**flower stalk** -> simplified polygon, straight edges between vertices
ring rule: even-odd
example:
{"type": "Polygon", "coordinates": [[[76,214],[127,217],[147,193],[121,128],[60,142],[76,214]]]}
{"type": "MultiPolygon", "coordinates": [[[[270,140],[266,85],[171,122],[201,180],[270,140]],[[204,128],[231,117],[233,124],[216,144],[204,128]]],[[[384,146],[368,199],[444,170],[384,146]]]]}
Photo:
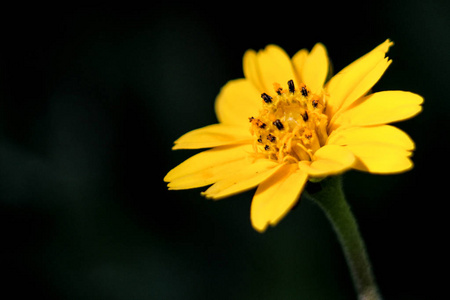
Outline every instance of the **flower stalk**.
{"type": "Polygon", "coordinates": [[[307,194],[325,213],[332,225],[340,243],[347,261],[359,300],[380,300],[382,299],[379,293],[372,270],[371,264],[367,255],[366,248],[360,233],[355,219],[346,200],[342,187],[342,176],[334,176],[321,181],[319,190],[314,192],[310,191],[307,194]]]}

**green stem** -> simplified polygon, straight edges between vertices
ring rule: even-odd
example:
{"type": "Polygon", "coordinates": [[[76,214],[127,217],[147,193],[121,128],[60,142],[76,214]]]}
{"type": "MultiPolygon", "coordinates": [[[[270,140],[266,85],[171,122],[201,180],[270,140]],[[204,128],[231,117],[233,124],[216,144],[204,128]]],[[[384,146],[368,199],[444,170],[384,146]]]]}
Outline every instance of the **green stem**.
{"type": "Polygon", "coordinates": [[[318,192],[308,193],[308,196],[321,207],[330,221],[337,235],[349,267],[359,300],[381,300],[372,270],[365,246],[359,231],[358,226],[343,193],[341,176],[330,177],[320,182],[321,188],[318,192]]]}

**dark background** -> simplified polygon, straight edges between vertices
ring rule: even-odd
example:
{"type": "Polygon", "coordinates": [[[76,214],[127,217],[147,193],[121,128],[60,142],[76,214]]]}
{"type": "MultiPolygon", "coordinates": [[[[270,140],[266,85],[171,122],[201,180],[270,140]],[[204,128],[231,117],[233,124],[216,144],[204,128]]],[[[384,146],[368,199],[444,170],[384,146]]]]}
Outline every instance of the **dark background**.
{"type": "Polygon", "coordinates": [[[277,226],[260,235],[252,229],[249,219],[252,191],[216,203],[201,197],[200,190],[167,191],[162,176],[196,151],[171,151],[172,142],[187,131],[216,122],[214,100],[220,89],[229,80],[242,77],[242,55],[248,48],[259,49],[270,43],[278,44],[291,55],[320,41],[326,45],[334,67],[338,71],[388,38],[396,43],[389,53],[394,62],[374,90],[402,89],[421,94],[425,99],[424,110],[418,117],[398,124],[416,141],[415,169],[402,175],[380,176],[351,171],[344,176],[346,194],[360,225],[384,299],[432,299],[447,288],[439,283],[439,270],[444,268],[443,248],[446,204],[445,183],[448,172],[448,100],[450,11],[449,1],[398,1],[354,2],[350,5],[337,1],[315,5],[277,1],[273,3],[211,2],[200,5],[155,1],[148,9],[128,6],[80,7],[21,6],[2,10],[0,20],[0,254],[1,294],[14,294],[13,300],[28,296],[58,299],[356,299],[345,262],[334,234],[322,212],[306,199],[277,226]]]}

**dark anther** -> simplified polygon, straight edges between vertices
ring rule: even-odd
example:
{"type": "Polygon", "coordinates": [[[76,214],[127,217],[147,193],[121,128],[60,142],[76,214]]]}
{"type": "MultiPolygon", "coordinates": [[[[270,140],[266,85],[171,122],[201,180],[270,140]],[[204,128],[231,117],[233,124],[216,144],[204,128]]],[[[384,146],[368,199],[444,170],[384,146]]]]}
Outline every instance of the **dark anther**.
{"type": "Polygon", "coordinates": [[[261,97],[264,101],[266,103],[272,103],[272,97],[265,93],[263,93],[262,92],[261,97]]]}
{"type": "Polygon", "coordinates": [[[278,88],[276,92],[277,92],[277,94],[281,96],[282,94],[282,88],[280,88],[282,87],[278,88]]]}
{"type": "Polygon", "coordinates": [[[262,143],[262,140],[260,135],[257,141],[257,142],[262,143]]]}
{"type": "Polygon", "coordinates": [[[264,129],[266,126],[265,122],[264,124],[260,119],[255,119],[254,117],[250,117],[249,120],[252,124],[258,126],[260,128],[264,129]]]}
{"type": "Polygon", "coordinates": [[[282,130],[284,127],[280,120],[278,119],[272,123],[280,130],[282,130]]]}
{"type": "Polygon", "coordinates": [[[276,139],[276,137],[270,134],[267,136],[267,138],[270,142],[274,142],[276,139]]]}
{"type": "Polygon", "coordinates": [[[302,95],[305,97],[309,96],[308,95],[308,91],[304,85],[301,90],[302,95]]]}
{"type": "Polygon", "coordinates": [[[303,120],[306,122],[308,119],[308,114],[306,110],[305,112],[302,116],[303,120]]]}
{"type": "Polygon", "coordinates": [[[270,146],[267,145],[263,148],[267,151],[270,149],[270,146]]]}
{"type": "Polygon", "coordinates": [[[317,108],[319,101],[317,100],[313,100],[312,103],[313,107],[316,108],[317,108]]]}
{"type": "Polygon", "coordinates": [[[292,93],[296,92],[295,91],[295,86],[293,80],[289,80],[288,83],[289,91],[292,93]]]}

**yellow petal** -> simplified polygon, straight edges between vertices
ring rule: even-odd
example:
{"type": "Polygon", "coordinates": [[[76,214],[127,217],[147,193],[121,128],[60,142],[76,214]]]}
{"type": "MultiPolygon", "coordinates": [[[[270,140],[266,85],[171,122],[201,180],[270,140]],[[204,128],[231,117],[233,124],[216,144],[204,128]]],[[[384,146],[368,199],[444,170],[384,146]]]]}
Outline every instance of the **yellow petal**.
{"type": "Polygon", "coordinates": [[[413,165],[410,159],[411,153],[403,148],[391,145],[376,143],[367,143],[348,145],[345,147],[354,154],[357,160],[353,168],[371,173],[388,174],[403,172],[411,169],[413,165]]]}
{"type": "Polygon", "coordinates": [[[307,174],[299,170],[295,164],[288,164],[286,165],[282,165],[279,170],[266,180],[259,185],[252,201],[251,208],[251,221],[253,226],[258,232],[264,232],[268,225],[276,225],[292,208],[296,203],[308,178],[307,174]]]}
{"type": "Polygon", "coordinates": [[[379,125],[381,126],[363,127],[353,127],[341,130],[334,131],[329,137],[326,144],[342,145],[343,146],[353,144],[367,143],[374,142],[384,144],[382,143],[400,147],[406,150],[414,150],[415,145],[412,139],[404,132],[396,127],[388,125],[379,125]]]}
{"type": "Polygon", "coordinates": [[[175,141],[175,144],[172,150],[181,149],[196,149],[214,147],[247,142],[247,143],[251,143],[253,139],[250,134],[248,124],[244,123],[242,124],[246,126],[241,126],[222,124],[215,124],[191,131],[185,134],[175,141]]]}
{"type": "Polygon", "coordinates": [[[310,53],[307,57],[304,63],[303,68],[301,72],[301,77],[308,88],[314,93],[320,93],[322,89],[329,70],[329,64],[328,57],[326,49],[324,45],[318,42],[313,48],[310,53]]]}
{"type": "Polygon", "coordinates": [[[234,172],[241,169],[244,165],[252,163],[252,159],[249,154],[253,151],[251,145],[241,145],[239,146],[229,146],[219,147],[205,151],[191,157],[173,169],[165,176],[164,181],[169,182],[168,187],[171,189],[186,189],[204,186],[211,184],[230,175],[234,172]]]}
{"type": "Polygon", "coordinates": [[[217,182],[202,194],[208,198],[219,199],[233,195],[253,188],[273,174],[281,165],[274,161],[266,159],[258,159],[253,163],[248,165],[242,166],[242,169],[217,182]]]}
{"type": "MultiPolygon", "coordinates": [[[[269,45],[264,49],[259,51],[256,55],[256,60],[253,57],[255,66],[254,67],[252,62],[251,67],[246,67],[244,68],[244,72],[250,76],[250,80],[259,88],[260,88],[259,93],[265,92],[271,94],[275,93],[273,86],[274,83],[278,83],[284,86],[291,78],[295,83],[296,78],[290,58],[283,49],[275,45],[269,45]],[[258,74],[254,74],[254,71],[245,71],[250,69],[251,70],[257,70],[258,74]]],[[[244,66],[248,65],[248,63],[244,63],[244,66]]]]}
{"type": "Polygon", "coordinates": [[[246,126],[242,124],[248,124],[248,118],[257,115],[261,106],[262,99],[260,94],[250,81],[243,79],[236,79],[228,82],[221,90],[216,99],[215,108],[218,119],[221,123],[233,125],[246,126]]]}
{"type": "Polygon", "coordinates": [[[400,91],[384,91],[382,92],[375,93],[361,99],[357,105],[341,113],[332,123],[330,127],[331,129],[335,129],[339,127],[363,126],[380,125],[407,119],[412,117],[419,113],[422,109],[421,105],[424,99],[419,95],[410,92],[400,91]]]}
{"type": "Polygon", "coordinates": [[[258,63],[257,54],[254,50],[251,49],[246,51],[243,57],[243,69],[245,78],[251,82],[257,90],[260,93],[264,92],[265,89],[261,78],[261,72],[260,72],[258,63]]]}
{"type": "Polygon", "coordinates": [[[327,106],[327,113],[330,118],[339,110],[344,103],[350,103],[363,94],[369,89],[371,88],[370,84],[375,84],[389,64],[387,59],[385,59],[385,54],[393,43],[389,40],[386,41],[367,54],[350,64],[332,78],[331,78],[326,87],[327,92],[329,95],[327,106]]]}
{"type": "Polygon", "coordinates": [[[302,49],[296,53],[292,58],[292,62],[296,74],[297,82],[303,82],[302,76],[301,76],[304,64],[309,53],[307,49],[302,49]]]}
{"type": "Polygon", "coordinates": [[[352,152],[341,146],[333,145],[326,145],[315,152],[314,156],[314,160],[312,163],[305,161],[299,161],[299,168],[306,173],[313,177],[323,177],[332,175],[339,174],[352,167],[355,161],[355,158],[352,152]]]}
{"type": "MultiPolygon", "coordinates": [[[[340,108],[333,117],[334,118],[338,117],[341,112],[345,111],[346,108],[351,107],[351,105],[355,103],[355,101],[366,94],[381,77],[384,73],[392,61],[387,58],[381,61],[369,72],[363,77],[357,85],[355,85],[353,90],[344,100],[340,108]]],[[[333,119],[330,121],[333,122],[333,119]]]]}

